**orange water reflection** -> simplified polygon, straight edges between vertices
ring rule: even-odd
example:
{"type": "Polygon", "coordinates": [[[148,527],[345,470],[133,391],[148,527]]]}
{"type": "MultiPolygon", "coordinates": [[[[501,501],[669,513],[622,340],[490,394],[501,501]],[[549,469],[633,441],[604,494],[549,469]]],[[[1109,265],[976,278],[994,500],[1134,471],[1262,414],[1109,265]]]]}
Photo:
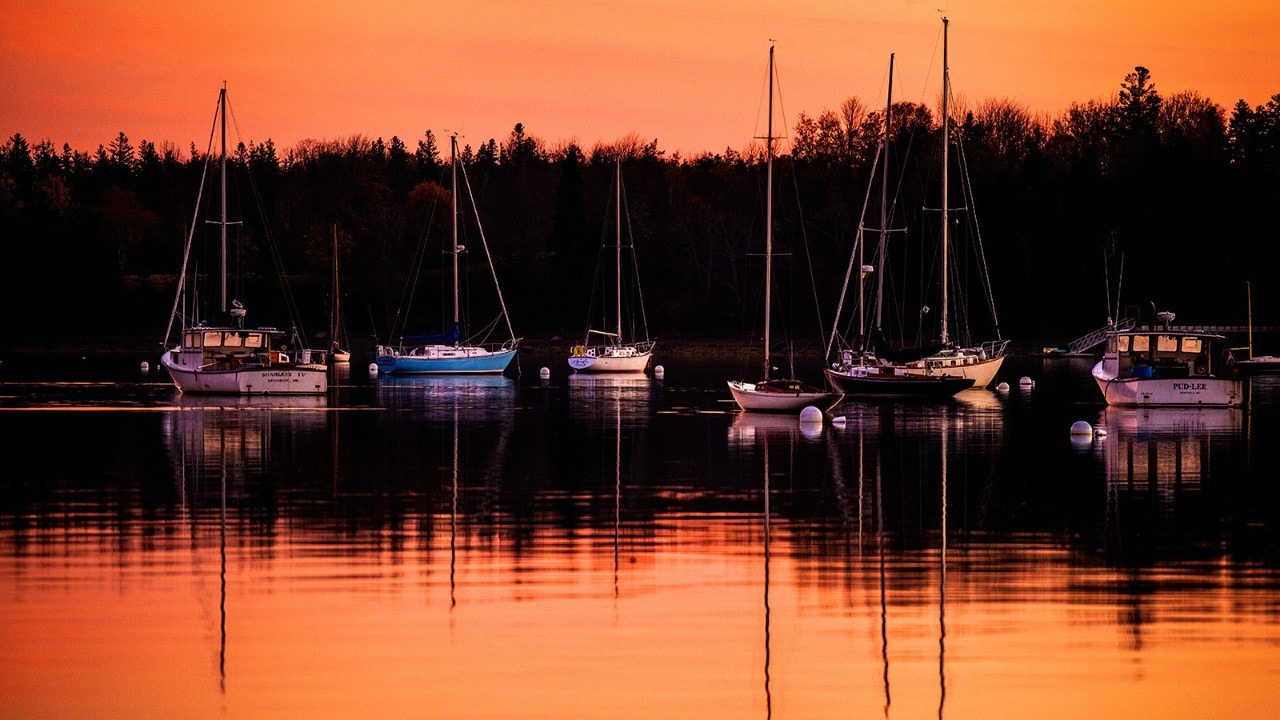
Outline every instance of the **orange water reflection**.
{"type": "Polygon", "coordinates": [[[762,527],[751,519],[691,515],[660,518],[664,531],[646,540],[624,526],[621,568],[615,574],[611,536],[562,537],[516,556],[509,543],[464,543],[452,561],[449,535],[439,532],[413,552],[330,551],[337,539],[290,527],[275,550],[257,548],[233,512],[229,515],[224,589],[220,527],[203,519],[161,538],[87,539],[60,527],[27,533],[22,550],[2,559],[0,701],[9,717],[173,717],[177,708],[187,717],[422,717],[548,717],[764,717],[768,708],[779,717],[869,717],[916,717],[937,715],[945,682],[948,718],[1257,716],[1272,698],[1280,632],[1273,581],[1221,566],[1183,568],[1196,592],[1148,591],[1155,579],[1104,568],[1081,568],[1066,551],[1029,539],[1017,548],[949,547],[945,657],[940,657],[939,567],[936,551],[895,555],[882,574],[876,552],[817,562],[804,559],[804,533],[775,517],[771,525],[768,649],[764,626],[762,527]]]}
{"type": "Polygon", "coordinates": [[[1135,718],[1269,717],[1280,663],[1280,580],[1273,566],[1211,546],[1146,559],[1148,535],[1173,529],[1194,540],[1218,536],[1185,526],[1200,503],[1220,502],[1221,470],[1239,463],[1240,418],[1195,413],[1160,417],[1104,412],[1108,435],[1078,452],[1059,434],[1061,454],[998,477],[966,452],[988,459],[1023,441],[991,398],[936,409],[843,405],[844,425],[809,428],[779,418],[682,413],[651,418],[651,385],[572,384],[564,394],[588,408],[501,385],[489,392],[437,383],[378,386],[387,411],[408,433],[335,408],[174,404],[148,413],[76,416],[60,426],[106,435],[106,424],[151,424],[162,489],[112,478],[117,465],[144,475],[146,467],[100,461],[109,471],[76,485],[57,464],[4,486],[39,500],[8,499],[0,533],[0,717],[623,718],[1135,718]],[[1074,463],[1094,471],[1064,480],[1079,484],[1097,522],[1060,531],[1002,526],[1018,509],[987,498],[1022,483],[1045,483],[1053,464],[1074,463]],[[522,413],[542,424],[563,406],[554,431],[575,457],[546,459],[523,433],[522,413]],[[677,435],[694,438],[673,461],[648,446],[673,447],[677,435]]]}

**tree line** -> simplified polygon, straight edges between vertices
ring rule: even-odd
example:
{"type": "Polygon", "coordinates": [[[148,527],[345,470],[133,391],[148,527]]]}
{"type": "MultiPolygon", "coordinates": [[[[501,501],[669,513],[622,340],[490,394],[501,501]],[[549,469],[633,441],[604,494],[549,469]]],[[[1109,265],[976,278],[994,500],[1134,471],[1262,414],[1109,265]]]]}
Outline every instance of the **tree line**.
{"type": "MultiPolygon", "coordinates": [[[[1280,195],[1280,93],[1257,108],[1239,100],[1230,112],[1194,91],[1161,96],[1146,67],[1126,74],[1114,99],[1074,103],[1056,117],[1037,116],[1010,100],[952,101],[953,198],[966,197],[957,234],[980,232],[1003,336],[1032,344],[1064,341],[1100,326],[1121,306],[1175,311],[1181,323],[1242,324],[1246,316],[1245,282],[1252,285],[1255,322],[1275,324],[1280,311],[1272,264],[1280,195]]],[[[628,211],[652,331],[658,336],[748,337],[760,325],[765,147],[761,141],[684,158],[636,135],[584,149],[573,142],[551,146],[516,124],[507,138],[461,145],[461,156],[513,321],[520,335],[575,337],[585,329],[592,281],[601,246],[612,241],[611,183],[615,161],[622,164],[628,211]]],[[[232,191],[234,293],[250,307],[255,324],[287,324],[273,266],[282,267],[309,336],[319,337],[327,327],[333,239],[336,227],[346,326],[358,346],[390,340],[395,333],[434,331],[446,313],[450,181],[447,143],[428,130],[414,145],[359,136],[278,149],[271,140],[232,144],[227,181],[232,191]]],[[[210,150],[131,140],[123,133],[91,154],[14,134],[0,148],[0,345],[51,343],[73,347],[79,339],[126,338],[159,343],[173,307],[184,243],[195,225],[191,273],[207,280],[219,267],[210,227],[193,203],[210,150]]],[[[894,102],[889,147],[881,151],[885,109],[851,97],[836,109],[800,115],[774,159],[776,291],[798,342],[817,342],[833,313],[860,227],[878,224],[877,162],[889,162],[894,243],[928,257],[939,233],[941,130],[937,111],[921,104],[894,102]]],[[[476,324],[494,309],[484,290],[488,271],[473,251],[464,286],[476,324]]],[[[924,263],[894,276],[897,287],[935,285],[937,270],[924,263]]],[[[925,299],[897,308],[903,315],[920,314],[925,299]]],[[[954,272],[977,273],[962,262],[954,272]]]]}

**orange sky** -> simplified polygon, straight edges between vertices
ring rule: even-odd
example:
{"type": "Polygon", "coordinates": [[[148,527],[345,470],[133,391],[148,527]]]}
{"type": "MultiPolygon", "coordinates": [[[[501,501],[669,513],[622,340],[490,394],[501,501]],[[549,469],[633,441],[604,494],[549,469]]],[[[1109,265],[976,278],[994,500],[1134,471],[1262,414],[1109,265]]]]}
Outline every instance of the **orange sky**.
{"type": "Polygon", "coordinates": [[[367,0],[359,3],[318,0],[120,0],[0,0],[0,140],[19,132],[33,144],[45,139],[91,152],[123,131],[133,141],[204,146],[220,85],[226,80],[241,138],[289,148],[301,140],[399,136],[412,148],[428,128],[440,138],[456,130],[469,145],[506,137],[517,122],[553,147],[572,140],[587,148],[635,133],[669,154],[743,148],[762,131],[768,41],[775,39],[783,115],[775,122],[792,126],[801,111],[814,115],[854,95],[873,105],[882,102],[888,55],[896,52],[895,98],[935,104],[941,60],[941,9],[951,21],[949,56],[953,88],[968,102],[1007,97],[1035,112],[1058,114],[1073,101],[1111,98],[1134,65],[1146,65],[1162,95],[1194,89],[1230,110],[1239,98],[1257,107],[1280,89],[1280,8],[1274,0],[1078,0],[1068,3],[1037,0],[588,0],[472,0],[461,2],[367,0]]]}

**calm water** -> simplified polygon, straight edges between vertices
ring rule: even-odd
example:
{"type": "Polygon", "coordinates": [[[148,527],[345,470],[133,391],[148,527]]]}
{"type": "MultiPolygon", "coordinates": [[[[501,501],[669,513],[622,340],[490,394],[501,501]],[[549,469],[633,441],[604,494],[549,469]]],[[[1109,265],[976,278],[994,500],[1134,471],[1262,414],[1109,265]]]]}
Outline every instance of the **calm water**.
{"type": "Polygon", "coordinates": [[[0,718],[397,718],[1272,718],[1280,673],[1280,409],[1280,379],[1254,380],[1252,406],[1242,411],[1119,411],[1098,405],[1084,361],[1023,359],[1005,369],[1011,392],[970,391],[944,405],[847,402],[835,409],[844,424],[802,429],[794,419],[736,414],[722,382],[739,370],[667,359],[663,381],[568,378],[558,358],[532,356],[518,379],[369,379],[359,358],[317,401],[184,398],[155,375],[77,361],[44,373],[0,365],[0,718]],[[1067,430],[1078,419],[1106,428],[1106,437],[1074,441],[1067,430]]]}

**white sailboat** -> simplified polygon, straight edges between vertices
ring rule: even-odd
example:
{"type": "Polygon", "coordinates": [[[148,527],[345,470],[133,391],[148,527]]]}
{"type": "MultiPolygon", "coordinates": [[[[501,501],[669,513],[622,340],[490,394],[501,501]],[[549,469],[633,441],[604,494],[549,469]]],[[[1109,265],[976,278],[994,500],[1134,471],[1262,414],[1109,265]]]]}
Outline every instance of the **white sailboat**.
{"type": "MultiPolygon", "coordinates": [[[[882,163],[879,240],[876,254],[877,266],[864,265],[861,260],[864,244],[864,235],[861,223],[845,282],[846,290],[855,264],[859,270],[857,285],[857,315],[858,323],[856,345],[843,345],[824,371],[830,385],[843,392],[846,397],[868,399],[948,399],[963,390],[973,386],[973,380],[940,374],[909,372],[907,366],[894,363],[887,348],[871,351],[872,340],[865,323],[865,276],[874,273],[876,280],[876,296],[873,326],[877,338],[882,337],[884,298],[885,261],[887,249],[889,193],[888,151],[891,134],[893,66],[893,57],[891,53],[882,145],[879,159],[882,163]]],[[[828,356],[836,339],[844,297],[837,309],[828,356]]]]}
{"type": "MultiPolygon", "coordinates": [[[[998,321],[996,325],[997,339],[976,344],[959,344],[952,341],[949,322],[952,311],[949,290],[950,217],[948,172],[950,139],[949,116],[950,88],[947,55],[947,32],[949,20],[943,17],[943,72],[941,113],[942,119],[941,245],[941,312],[939,340],[944,348],[926,357],[906,364],[904,368],[908,373],[962,377],[974,380],[972,388],[983,389],[990,385],[1004,362],[1008,340],[999,337],[998,321]]],[[[995,313],[993,302],[990,310],[994,319],[995,313]]]]}
{"type": "Polygon", "coordinates": [[[621,161],[615,163],[615,213],[616,239],[614,246],[614,300],[615,316],[612,332],[607,327],[599,330],[588,328],[586,338],[582,344],[573,346],[567,363],[577,372],[612,373],[643,373],[651,360],[655,342],[648,337],[642,298],[640,294],[638,275],[635,271],[634,243],[627,245],[631,253],[636,300],[644,335],[642,340],[636,332],[629,341],[625,339],[623,320],[623,259],[624,237],[622,228],[623,204],[621,161]],[[599,337],[600,341],[592,342],[594,337],[599,337]]]}
{"type": "Polygon", "coordinates": [[[843,398],[841,392],[830,392],[793,378],[785,379],[771,377],[772,368],[770,354],[773,220],[772,213],[773,191],[772,185],[773,155],[773,137],[772,132],[773,100],[774,49],[771,45],[769,55],[769,92],[768,133],[766,139],[766,160],[767,176],[766,199],[763,370],[763,377],[760,381],[728,380],[729,391],[742,411],[771,412],[799,412],[810,405],[824,412],[838,404],[843,398]]]}
{"type": "MultiPolygon", "coordinates": [[[[184,300],[187,268],[196,229],[201,223],[193,221],[187,240],[177,292],[164,344],[167,349],[161,357],[161,363],[177,387],[185,394],[248,395],[278,394],[323,395],[328,389],[327,369],[322,352],[303,349],[298,332],[288,333],[273,327],[251,328],[245,326],[247,310],[240,301],[227,298],[227,227],[233,224],[227,220],[226,86],[220,90],[215,119],[220,125],[221,148],[220,153],[221,208],[219,220],[213,222],[220,226],[221,285],[218,310],[227,323],[209,326],[199,319],[189,324],[189,313],[183,311],[179,343],[170,347],[170,336],[184,300]],[[292,354],[285,343],[294,341],[298,354],[292,354]]],[[[210,153],[206,153],[206,162],[199,195],[203,197],[204,181],[208,176],[210,153]]],[[[199,309],[191,308],[190,316],[198,316],[199,309]]],[[[197,198],[197,219],[201,204],[197,198]]]]}
{"type": "Polygon", "coordinates": [[[516,355],[520,339],[516,337],[508,315],[491,257],[482,230],[479,235],[493,281],[503,321],[510,337],[501,343],[485,343],[461,338],[460,330],[461,312],[461,292],[459,272],[459,256],[467,250],[458,241],[458,196],[462,189],[457,182],[460,169],[474,211],[474,201],[464,167],[458,158],[456,135],[451,138],[452,196],[452,246],[447,254],[452,255],[453,323],[442,334],[401,338],[398,344],[379,345],[376,349],[376,365],[381,374],[498,374],[504,372],[516,355]]]}

